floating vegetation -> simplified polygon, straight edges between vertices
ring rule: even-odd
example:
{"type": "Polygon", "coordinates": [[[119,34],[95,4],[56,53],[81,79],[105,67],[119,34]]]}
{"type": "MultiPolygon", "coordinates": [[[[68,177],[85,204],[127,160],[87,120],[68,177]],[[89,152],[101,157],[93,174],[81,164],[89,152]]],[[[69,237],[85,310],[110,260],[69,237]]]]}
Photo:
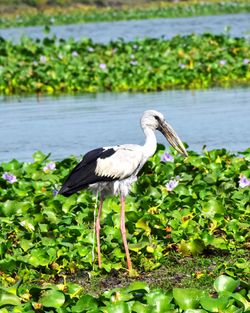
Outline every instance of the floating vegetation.
{"type": "MultiPolygon", "coordinates": [[[[244,280],[249,270],[249,260],[247,252],[249,248],[250,178],[250,148],[238,155],[232,154],[224,149],[205,151],[200,155],[190,151],[187,158],[179,157],[172,149],[168,154],[172,156],[161,161],[165,148],[159,144],[158,151],[146,164],[126,203],[127,235],[132,260],[138,272],[148,272],[158,268],[167,263],[173,251],[179,259],[205,257],[206,263],[204,273],[196,271],[192,274],[199,277],[213,275],[211,269],[216,267],[215,274],[225,273],[244,280]],[[220,253],[219,263],[213,265],[212,256],[220,253]],[[172,180],[179,183],[167,188],[172,180]]],[[[95,198],[90,192],[84,191],[66,198],[53,192],[59,188],[64,178],[78,161],[74,157],[54,162],[41,152],[35,152],[32,163],[14,161],[0,163],[0,274],[0,283],[8,287],[10,282],[14,283],[24,278],[26,283],[36,280],[52,280],[70,276],[81,271],[98,274],[114,270],[125,271],[125,254],[120,244],[121,238],[119,227],[120,204],[118,199],[112,198],[106,200],[103,208],[101,233],[102,237],[103,269],[99,270],[96,262],[92,260],[93,238],[94,234],[93,225],[95,198]]],[[[175,271],[177,266],[175,257],[174,266],[175,271]]],[[[40,290],[36,295],[40,297],[40,290]]]]}
{"type": "Polygon", "coordinates": [[[57,93],[119,91],[149,91],[164,90],[172,88],[205,88],[213,86],[231,86],[237,84],[250,84],[250,44],[245,38],[232,38],[227,35],[213,35],[208,33],[200,35],[177,36],[169,40],[164,38],[137,40],[129,42],[119,40],[105,45],[94,43],[89,39],[84,39],[80,41],[59,39],[55,37],[35,40],[23,38],[19,45],[3,39],[0,40],[0,93],[4,94],[27,93],[57,93]]]}
{"type": "Polygon", "coordinates": [[[44,285],[32,285],[25,289],[20,282],[9,288],[4,288],[0,287],[1,298],[0,299],[0,309],[2,313],[15,312],[63,312],[110,313],[158,313],[177,312],[196,313],[211,312],[238,313],[249,312],[250,304],[247,294],[249,291],[249,285],[241,281],[225,275],[221,275],[213,282],[213,294],[209,294],[206,290],[194,288],[174,288],[168,291],[157,288],[150,288],[145,282],[139,281],[134,282],[126,287],[109,290],[98,296],[83,293],[83,289],[81,285],[70,282],[54,285],[50,284],[44,285]]]}

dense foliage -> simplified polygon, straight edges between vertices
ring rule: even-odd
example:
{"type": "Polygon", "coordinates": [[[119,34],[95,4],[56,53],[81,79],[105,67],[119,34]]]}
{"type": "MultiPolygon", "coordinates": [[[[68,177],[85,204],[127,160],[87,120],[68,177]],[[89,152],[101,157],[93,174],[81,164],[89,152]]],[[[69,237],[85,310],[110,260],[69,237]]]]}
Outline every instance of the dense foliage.
{"type": "Polygon", "coordinates": [[[42,40],[34,40],[23,38],[20,44],[13,43],[0,38],[0,92],[5,94],[39,92],[95,92],[108,90],[115,91],[135,91],[164,90],[168,88],[204,88],[217,85],[222,85],[226,86],[239,83],[249,84],[250,80],[250,43],[243,38],[232,38],[226,35],[215,35],[209,34],[197,35],[193,34],[186,36],[177,36],[168,41],[166,38],[137,40],[127,43],[122,40],[110,43],[106,45],[93,43],[89,38],[78,42],[71,39],[67,41],[55,38],[46,38],[42,40]]]}
{"type": "MultiPolygon", "coordinates": [[[[160,163],[160,156],[164,153],[161,145],[160,150],[147,164],[127,200],[126,211],[129,247],[135,267],[139,270],[149,271],[162,265],[171,250],[184,256],[205,254],[220,251],[234,255],[228,274],[244,278],[249,267],[247,256],[244,255],[249,247],[250,178],[250,148],[240,156],[231,154],[225,150],[204,151],[202,155],[191,152],[186,160],[179,156],[165,158],[160,163]]],[[[58,274],[76,272],[80,269],[85,270],[98,269],[93,263],[93,226],[95,199],[88,191],[66,198],[60,195],[53,196],[54,189],[59,187],[63,179],[77,162],[76,158],[70,158],[54,163],[40,152],[36,152],[33,163],[25,163],[15,160],[0,164],[0,224],[1,228],[0,241],[0,269],[2,282],[23,277],[29,280],[41,277],[53,277],[58,274]]],[[[109,272],[112,269],[121,269],[125,267],[124,256],[119,227],[120,208],[118,199],[109,199],[104,202],[102,221],[102,235],[103,269],[109,272]]]]}
{"type": "MultiPolygon", "coordinates": [[[[38,0],[37,3],[33,0],[29,4],[39,5],[37,9],[24,7],[24,9],[20,8],[12,13],[1,14],[0,19],[0,27],[23,26],[48,25],[55,24],[55,25],[85,22],[113,21],[122,20],[142,19],[153,18],[162,18],[185,17],[201,15],[227,14],[232,13],[250,12],[250,6],[249,1],[244,0],[232,1],[220,1],[216,0],[212,1],[200,1],[166,2],[154,1],[149,4],[145,4],[130,2],[124,3],[128,6],[119,7],[115,6],[102,8],[93,6],[75,6],[68,7],[69,3],[64,7],[52,7],[41,9],[41,5],[45,4],[45,0],[38,0]]],[[[62,4],[68,0],[60,0],[58,4],[62,4]]],[[[98,0],[99,4],[102,0],[98,0]]],[[[71,0],[69,4],[73,4],[71,0]]]]}
{"type": "Polygon", "coordinates": [[[168,291],[158,289],[150,289],[145,282],[135,282],[124,288],[118,288],[105,292],[97,297],[87,294],[83,294],[81,286],[77,284],[68,282],[63,284],[53,285],[48,284],[43,286],[33,285],[25,289],[19,283],[9,288],[0,288],[0,309],[1,313],[16,312],[52,312],[64,313],[68,312],[79,313],[85,312],[90,313],[172,313],[176,312],[197,313],[215,312],[232,313],[238,313],[249,312],[250,307],[249,296],[249,285],[243,282],[221,274],[213,283],[214,291],[213,296],[206,291],[194,288],[183,289],[178,287],[168,291]]]}

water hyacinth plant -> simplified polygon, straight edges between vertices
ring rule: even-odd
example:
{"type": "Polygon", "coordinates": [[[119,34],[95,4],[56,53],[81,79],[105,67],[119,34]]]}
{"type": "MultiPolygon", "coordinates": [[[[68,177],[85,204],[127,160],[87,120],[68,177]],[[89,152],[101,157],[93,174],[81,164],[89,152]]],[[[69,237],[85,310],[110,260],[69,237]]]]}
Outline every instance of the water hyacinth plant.
{"type": "Polygon", "coordinates": [[[176,187],[177,187],[179,182],[178,181],[177,179],[171,179],[166,185],[166,189],[169,191],[171,191],[176,187]]]}
{"type": "Polygon", "coordinates": [[[17,180],[16,176],[10,173],[6,172],[4,174],[3,172],[2,178],[12,184],[16,182],[17,180]]]}
{"type": "Polygon", "coordinates": [[[165,152],[161,157],[161,161],[164,162],[173,162],[174,160],[173,156],[167,152],[165,152]]]}
{"type": "Polygon", "coordinates": [[[43,171],[46,173],[50,171],[52,171],[56,169],[56,164],[53,162],[52,162],[48,163],[48,164],[44,166],[43,171]]]}
{"type": "Polygon", "coordinates": [[[197,35],[193,34],[186,36],[177,36],[169,40],[163,38],[138,40],[127,42],[120,40],[104,45],[93,43],[89,38],[81,41],[67,40],[56,38],[46,38],[42,40],[35,40],[24,38],[17,44],[1,39],[0,44],[1,55],[0,60],[0,93],[4,94],[27,93],[40,93],[118,91],[146,91],[165,90],[171,88],[205,88],[213,86],[230,86],[238,84],[248,85],[250,81],[250,64],[248,60],[250,53],[250,44],[245,38],[232,38],[226,35],[215,35],[209,34],[197,35]]]}
{"type": "Polygon", "coordinates": [[[1,287],[0,311],[5,312],[11,312],[6,307],[16,312],[84,312],[88,313],[101,312],[117,313],[118,312],[135,313],[157,312],[157,313],[178,312],[202,313],[203,312],[229,312],[238,313],[249,312],[249,304],[247,294],[249,290],[249,284],[225,275],[220,275],[213,282],[213,295],[203,288],[176,288],[165,290],[161,288],[151,287],[145,282],[141,281],[134,281],[126,286],[100,292],[96,295],[91,295],[89,290],[84,292],[82,285],[66,281],[61,284],[47,284],[42,285],[34,284],[25,288],[21,282],[8,288],[1,287]]]}
{"type": "MultiPolygon", "coordinates": [[[[240,277],[244,279],[248,270],[248,259],[247,254],[249,234],[249,209],[250,187],[246,186],[249,182],[250,148],[243,152],[240,158],[224,149],[205,151],[200,155],[191,151],[186,159],[170,151],[174,158],[174,162],[161,162],[165,147],[159,145],[159,150],[146,164],[140,174],[138,181],[133,187],[126,206],[126,211],[129,248],[135,268],[147,272],[166,265],[176,270],[176,260],[187,260],[191,256],[201,256],[206,262],[202,276],[210,279],[223,272],[240,277]],[[219,255],[220,262],[215,265],[209,255],[219,255]],[[209,266],[213,269],[212,273],[206,271],[209,266]],[[239,176],[242,181],[239,185],[239,176]]],[[[92,254],[94,230],[93,226],[95,198],[91,192],[84,191],[66,198],[53,192],[61,186],[63,179],[76,164],[78,160],[74,157],[55,162],[49,161],[48,156],[36,151],[33,163],[24,163],[14,160],[0,164],[0,241],[1,245],[0,256],[0,283],[8,286],[8,281],[16,282],[25,274],[29,273],[28,279],[50,279],[64,275],[69,276],[80,271],[109,272],[113,269],[122,271],[125,267],[125,254],[120,244],[119,218],[120,214],[119,199],[112,198],[104,203],[102,218],[102,234],[103,270],[98,270],[92,254]],[[17,182],[12,184],[2,177],[8,178],[11,171],[18,177],[17,182]]],[[[197,275],[188,277],[190,282],[197,275]]]]}
{"type": "Polygon", "coordinates": [[[246,176],[242,175],[241,176],[239,180],[239,187],[243,188],[248,187],[250,187],[250,178],[249,180],[246,176]]]}

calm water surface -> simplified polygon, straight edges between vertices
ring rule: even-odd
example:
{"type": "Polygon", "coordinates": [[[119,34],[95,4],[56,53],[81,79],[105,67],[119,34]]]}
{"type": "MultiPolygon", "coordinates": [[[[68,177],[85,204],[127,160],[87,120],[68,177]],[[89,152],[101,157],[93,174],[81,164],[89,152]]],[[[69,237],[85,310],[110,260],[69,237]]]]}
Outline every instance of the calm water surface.
{"type": "MultiPolygon", "coordinates": [[[[191,149],[200,152],[204,144],[209,149],[224,147],[232,151],[242,151],[250,146],[250,88],[237,88],[233,89],[215,89],[200,91],[172,91],[149,93],[123,93],[119,94],[107,93],[71,96],[61,96],[57,98],[48,96],[38,99],[34,96],[25,98],[7,97],[0,96],[0,132],[1,136],[0,157],[0,162],[16,158],[23,161],[32,161],[32,155],[37,149],[47,153],[52,152],[52,159],[61,159],[73,154],[80,156],[89,150],[100,146],[127,143],[134,143],[143,144],[144,136],[139,125],[140,116],[144,110],[154,108],[164,113],[168,122],[172,124],[183,141],[187,142],[191,149]]],[[[161,134],[157,135],[159,142],[166,143],[164,137],[161,134]]]]}
{"type": "Polygon", "coordinates": [[[192,33],[200,33],[209,32],[217,34],[225,32],[225,28],[230,27],[230,35],[250,38],[250,14],[230,14],[226,15],[204,16],[197,17],[160,19],[135,20],[129,21],[106,22],[96,23],[87,23],[67,25],[55,26],[51,26],[51,33],[48,35],[43,32],[44,27],[24,27],[4,29],[0,29],[0,36],[1,36],[9,40],[17,41],[23,36],[27,36],[33,38],[42,38],[55,35],[60,38],[64,38],[66,39],[71,37],[77,40],[84,37],[90,38],[95,42],[107,43],[112,40],[117,40],[118,38],[122,38],[126,41],[130,41],[139,38],[151,37],[156,38],[163,36],[167,38],[170,38],[178,34],[181,35],[186,35],[192,33]]]}

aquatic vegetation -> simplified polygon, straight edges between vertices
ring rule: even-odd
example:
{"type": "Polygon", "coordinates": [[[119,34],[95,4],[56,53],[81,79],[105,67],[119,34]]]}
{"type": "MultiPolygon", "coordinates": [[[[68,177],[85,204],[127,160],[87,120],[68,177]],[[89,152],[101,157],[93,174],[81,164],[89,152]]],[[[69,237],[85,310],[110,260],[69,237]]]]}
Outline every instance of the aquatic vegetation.
{"type": "MultiPolygon", "coordinates": [[[[205,256],[206,264],[204,272],[199,272],[199,277],[224,273],[244,280],[249,269],[248,247],[249,233],[250,186],[242,186],[240,180],[250,181],[250,148],[238,155],[232,154],[224,149],[205,151],[200,156],[191,150],[185,159],[171,149],[170,153],[174,158],[174,162],[162,162],[161,158],[165,151],[165,147],[159,145],[157,154],[153,156],[145,166],[126,203],[126,212],[129,247],[135,270],[149,272],[166,264],[173,253],[182,258],[205,256]],[[219,262],[214,270],[215,265],[208,258],[214,254],[220,254],[219,262]],[[176,183],[168,190],[165,185],[174,179],[176,183]],[[225,256],[230,256],[227,262],[225,256]]],[[[99,270],[95,261],[93,262],[93,245],[94,231],[93,227],[95,198],[89,191],[83,191],[68,198],[56,194],[54,190],[59,188],[63,179],[78,161],[75,157],[53,162],[41,152],[35,152],[32,163],[13,161],[0,163],[0,273],[0,281],[3,286],[9,286],[10,282],[14,283],[24,278],[26,284],[35,280],[51,280],[60,277],[69,277],[80,271],[92,272],[96,274],[113,270],[125,270],[125,254],[120,244],[121,238],[119,227],[120,204],[119,199],[111,198],[104,203],[102,219],[102,237],[103,269],[99,270]],[[16,182],[11,184],[3,176],[6,172],[16,176],[16,182]],[[50,169],[44,171],[47,165],[50,169]]],[[[173,265],[176,269],[176,257],[173,265]]]]}
{"type": "Polygon", "coordinates": [[[178,186],[178,182],[179,183],[177,179],[172,179],[168,182],[167,182],[166,186],[165,184],[167,190],[170,191],[171,191],[178,186]]]}
{"type": "Polygon", "coordinates": [[[250,304],[248,297],[250,286],[246,283],[225,275],[218,276],[213,284],[213,294],[209,294],[206,290],[194,288],[174,288],[171,290],[163,290],[159,288],[150,288],[145,282],[139,281],[135,281],[126,287],[113,289],[105,292],[98,296],[94,296],[89,294],[85,294],[81,285],[70,282],[62,284],[32,285],[25,289],[20,282],[15,285],[8,288],[0,287],[1,296],[0,299],[0,309],[2,313],[15,312],[79,312],[93,313],[97,312],[120,313],[147,313],[152,312],[156,313],[177,312],[199,312],[197,313],[210,312],[238,313],[249,312],[250,304]]]}
{"type": "Polygon", "coordinates": [[[250,12],[250,6],[249,1],[244,0],[230,1],[207,0],[203,1],[164,2],[144,3],[143,5],[134,3],[125,5],[120,7],[100,7],[81,5],[78,4],[77,7],[67,5],[44,8],[42,11],[40,6],[37,8],[25,7],[24,9],[18,8],[12,13],[7,13],[1,12],[0,21],[0,27],[26,26],[45,25],[56,25],[89,22],[112,21],[137,19],[160,18],[188,17],[192,16],[207,15],[224,14],[250,12]]]}
{"type": "Polygon", "coordinates": [[[165,90],[171,88],[205,88],[213,86],[229,86],[237,84],[250,84],[250,64],[248,60],[250,53],[250,44],[245,38],[232,38],[227,35],[218,35],[206,34],[200,35],[192,34],[187,36],[177,36],[169,40],[163,38],[138,40],[127,42],[120,40],[105,45],[93,43],[90,39],[84,39],[78,42],[72,39],[66,40],[55,38],[45,38],[44,40],[23,38],[19,45],[3,39],[0,40],[0,93],[8,94],[23,93],[51,93],[115,91],[144,91],[165,90]]]}
{"type": "Polygon", "coordinates": [[[173,162],[174,160],[173,156],[167,152],[166,152],[162,154],[161,159],[162,162],[173,162]]]}
{"type": "Polygon", "coordinates": [[[2,178],[12,184],[17,181],[16,176],[10,173],[6,172],[2,175],[2,178]]]}
{"type": "Polygon", "coordinates": [[[244,176],[241,176],[239,180],[239,186],[242,188],[249,186],[250,186],[250,180],[246,178],[248,177],[244,176]]]}

